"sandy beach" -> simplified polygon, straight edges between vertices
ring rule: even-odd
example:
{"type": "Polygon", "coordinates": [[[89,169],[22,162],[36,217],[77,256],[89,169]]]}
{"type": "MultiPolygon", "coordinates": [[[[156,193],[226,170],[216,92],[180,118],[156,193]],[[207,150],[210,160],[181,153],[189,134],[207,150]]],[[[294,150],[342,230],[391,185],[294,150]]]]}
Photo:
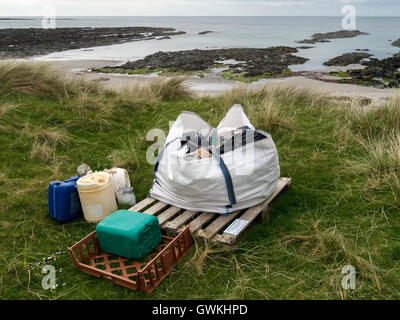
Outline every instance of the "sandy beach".
{"type": "MultiPolygon", "coordinates": [[[[327,82],[313,79],[306,75],[293,76],[285,78],[269,79],[264,79],[248,84],[237,81],[232,81],[221,78],[218,74],[210,73],[202,77],[190,76],[184,81],[188,88],[198,96],[214,96],[236,87],[244,86],[256,90],[261,88],[267,84],[277,84],[290,87],[307,88],[332,97],[347,97],[352,98],[357,97],[370,99],[369,107],[379,106],[383,104],[400,90],[399,89],[389,88],[382,89],[358,85],[327,82]]],[[[104,74],[89,71],[93,68],[98,68],[117,65],[122,61],[108,60],[66,60],[64,61],[54,61],[50,62],[55,68],[85,79],[95,81],[101,81],[105,87],[115,90],[121,90],[128,87],[154,79],[155,75],[134,75],[104,74]]],[[[320,72],[319,76],[329,78],[328,74],[330,69],[325,69],[320,72]]],[[[334,69],[340,70],[339,67],[334,69]]],[[[358,69],[358,66],[353,67],[358,69]]]]}

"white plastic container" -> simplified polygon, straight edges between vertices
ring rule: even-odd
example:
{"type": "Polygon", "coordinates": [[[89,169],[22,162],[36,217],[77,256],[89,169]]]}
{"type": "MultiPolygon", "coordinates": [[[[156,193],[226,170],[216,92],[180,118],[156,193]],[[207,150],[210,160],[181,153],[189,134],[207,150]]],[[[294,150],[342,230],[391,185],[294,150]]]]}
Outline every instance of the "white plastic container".
{"type": "Polygon", "coordinates": [[[129,188],[132,186],[131,185],[128,173],[125,169],[119,168],[113,168],[111,169],[105,169],[104,172],[106,172],[110,175],[115,193],[116,193],[121,189],[125,188],[129,188]]]}
{"type": "Polygon", "coordinates": [[[85,219],[90,222],[98,222],[100,221],[118,209],[117,206],[115,195],[111,178],[109,174],[105,172],[93,172],[81,178],[77,181],[77,187],[85,219]]]}

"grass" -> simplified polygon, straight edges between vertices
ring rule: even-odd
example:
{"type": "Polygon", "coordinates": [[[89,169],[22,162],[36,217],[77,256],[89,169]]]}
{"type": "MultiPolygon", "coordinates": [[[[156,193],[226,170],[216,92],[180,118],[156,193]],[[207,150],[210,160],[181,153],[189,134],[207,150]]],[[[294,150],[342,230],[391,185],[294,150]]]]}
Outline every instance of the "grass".
{"type": "Polygon", "coordinates": [[[257,76],[246,76],[246,72],[235,72],[231,70],[225,71],[222,72],[222,78],[229,80],[242,82],[245,83],[250,83],[258,81],[262,79],[267,79],[284,77],[291,73],[292,72],[290,68],[288,68],[280,74],[277,74],[267,73],[257,76]]]}
{"type": "Polygon", "coordinates": [[[113,150],[107,157],[112,167],[120,167],[125,168],[128,170],[135,170],[139,164],[139,160],[136,152],[137,146],[141,143],[136,138],[136,141],[132,141],[132,138],[128,138],[128,141],[121,140],[122,144],[121,149],[113,150]]]}
{"type": "MultiPolygon", "coordinates": [[[[169,77],[193,76],[204,77],[208,73],[210,73],[212,69],[225,66],[222,64],[215,64],[215,66],[211,67],[206,70],[198,71],[184,71],[176,70],[169,68],[157,68],[153,69],[147,68],[130,69],[115,67],[107,67],[93,70],[94,72],[119,74],[132,75],[145,75],[156,74],[160,76],[169,77]]],[[[245,83],[251,83],[263,79],[278,78],[286,76],[292,72],[290,68],[288,68],[280,74],[267,73],[257,76],[246,76],[246,72],[236,72],[232,70],[226,70],[221,72],[222,78],[233,81],[237,81],[245,83]]]]}
{"type": "Polygon", "coordinates": [[[351,77],[347,72],[343,71],[333,71],[329,73],[329,75],[334,76],[341,78],[346,78],[351,77]]]}
{"type": "Polygon", "coordinates": [[[156,74],[160,76],[171,77],[185,76],[200,75],[204,73],[200,71],[180,71],[174,70],[170,68],[157,68],[153,69],[149,68],[145,68],[131,69],[127,68],[109,67],[103,67],[105,68],[95,69],[93,71],[107,74],[110,73],[116,74],[137,75],[145,75],[156,74]]]}
{"type": "Polygon", "coordinates": [[[346,114],[347,118],[347,125],[351,127],[352,130],[356,132],[364,138],[371,137],[383,137],[392,132],[397,131],[400,127],[400,95],[395,95],[388,103],[381,108],[376,108],[375,110],[371,110],[360,108],[359,101],[354,100],[349,112],[346,114]]]}
{"type": "Polygon", "coordinates": [[[258,128],[273,133],[280,129],[291,129],[293,126],[293,117],[283,114],[281,109],[277,103],[275,96],[268,96],[259,104],[255,103],[251,103],[247,105],[249,112],[253,120],[253,125],[258,128]]]}
{"type": "Polygon", "coordinates": [[[3,64],[2,81],[8,85],[0,87],[0,299],[219,299],[228,298],[263,299],[400,299],[400,217],[399,146],[398,97],[382,108],[362,112],[356,100],[352,106],[346,106],[308,90],[275,86],[268,86],[257,92],[240,87],[217,97],[194,98],[182,85],[182,79],[152,82],[121,93],[110,92],[90,83],[75,81],[44,70],[49,67],[26,65],[12,69],[3,64]],[[95,171],[119,165],[128,170],[138,200],[145,198],[152,183],[152,166],[146,160],[147,149],[156,141],[147,141],[148,131],[157,128],[168,133],[169,125],[183,110],[193,111],[216,126],[230,106],[240,102],[254,125],[271,133],[279,152],[282,176],[292,177],[292,187],[271,203],[271,220],[253,227],[244,241],[232,248],[221,247],[198,240],[187,258],[182,261],[151,295],[134,292],[82,273],[73,267],[67,248],[94,230],[94,226],[81,219],[62,224],[48,218],[47,189],[49,181],[65,179],[75,175],[77,166],[84,161],[95,171]],[[41,268],[47,264],[53,265],[57,271],[57,289],[45,291],[41,286],[42,277],[41,268]],[[342,267],[349,264],[357,268],[356,290],[345,290],[341,287],[342,267]],[[18,76],[30,80],[32,87],[28,88],[18,76]]]}
{"type": "Polygon", "coordinates": [[[365,186],[372,190],[380,192],[390,190],[394,199],[394,204],[399,205],[400,186],[399,182],[400,170],[400,100],[398,95],[395,95],[385,106],[371,110],[366,110],[361,108],[357,108],[357,102],[346,112],[342,121],[342,125],[346,127],[354,133],[354,138],[362,148],[361,156],[356,159],[349,160],[350,168],[355,172],[367,175],[369,178],[369,183],[365,186]]]}
{"type": "Polygon", "coordinates": [[[364,171],[373,174],[380,174],[384,175],[392,173],[396,175],[400,174],[400,138],[399,134],[394,134],[391,136],[385,137],[385,139],[373,139],[367,140],[360,137],[360,144],[364,147],[366,155],[358,162],[358,164],[360,171],[364,171]]]}
{"type": "Polygon", "coordinates": [[[64,95],[75,95],[83,91],[87,91],[93,93],[97,93],[99,88],[97,85],[80,80],[72,81],[67,79],[54,70],[47,64],[37,63],[38,64],[15,62],[0,62],[0,81],[1,85],[0,89],[3,95],[15,92],[30,94],[40,97],[54,97],[64,95]]]}
{"type": "Polygon", "coordinates": [[[162,99],[184,98],[188,98],[192,95],[187,89],[183,83],[184,79],[183,77],[173,77],[166,79],[158,79],[154,80],[145,86],[145,91],[150,95],[154,94],[162,99]]]}

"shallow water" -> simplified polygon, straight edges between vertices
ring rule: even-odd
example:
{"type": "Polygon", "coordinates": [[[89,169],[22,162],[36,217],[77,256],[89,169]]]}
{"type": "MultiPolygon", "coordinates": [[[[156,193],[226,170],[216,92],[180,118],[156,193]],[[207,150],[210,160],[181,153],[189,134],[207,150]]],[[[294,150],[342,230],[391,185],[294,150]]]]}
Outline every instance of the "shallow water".
{"type": "MultiPolygon", "coordinates": [[[[43,60],[111,60],[122,61],[139,59],[149,54],[159,51],[176,51],[181,50],[243,47],[262,48],[281,45],[294,46],[303,46],[294,41],[310,38],[313,33],[320,32],[328,32],[340,30],[342,17],[74,17],[69,20],[57,20],[57,27],[111,27],[134,26],[169,27],[188,32],[187,34],[174,37],[168,40],[153,40],[127,43],[109,46],[96,47],[90,50],[86,49],[72,50],[55,53],[39,58],[43,60]],[[210,29],[215,32],[204,35],[197,34],[210,29]]],[[[370,49],[370,53],[379,58],[387,57],[400,50],[399,48],[391,46],[391,42],[400,38],[400,17],[358,17],[356,28],[371,34],[347,39],[335,39],[330,42],[314,44],[312,49],[300,49],[297,55],[303,56],[311,60],[302,65],[290,67],[293,71],[322,69],[322,63],[338,55],[358,49],[370,49]]],[[[41,20],[37,18],[33,20],[7,20],[0,21],[0,28],[18,28],[41,27],[41,20]]]]}

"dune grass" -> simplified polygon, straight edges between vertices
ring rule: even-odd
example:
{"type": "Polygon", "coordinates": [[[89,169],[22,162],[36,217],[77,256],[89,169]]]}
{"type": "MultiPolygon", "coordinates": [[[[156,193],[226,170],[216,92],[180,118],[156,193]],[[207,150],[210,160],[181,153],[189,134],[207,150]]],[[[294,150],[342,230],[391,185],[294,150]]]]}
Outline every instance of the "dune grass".
{"type": "Polygon", "coordinates": [[[393,203],[399,205],[400,186],[399,182],[400,172],[400,102],[399,95],[395,95],[385,106],[371,110],[367,110],[357,107],[357,102],[348,110],[346,110],[340,125],[352,132],[352,137],[361,147],[361,155],[354,159],[349,160],[349,169],[357,173],[363,174],[368,176],[369,180],[365,187],[378,192],[387,191],[392,191],[393,203]]]}
{"type": "Polygon", "coordinates": [[[0,299],[212,299],[400,299],[400,252],[399,125],[395,109],[399,107],[395,99],[382,108],[365,112],[354,107],[342,107],[336,102],[307,90],[269,86],[258,92],[237,88],[218,97],[194,98],[182,85],[182,79],[152,83],[121,93],[110,92],[97,85],[67,79],[55,74],[49,74],[39,67],[26,64],[20,68],[1,66],[1,76],[7,84],[0,89],[0,299]],[[233,103],[241,103],[254,125],[271,133],[278,149],[282,176],[292,177],[292,186],[272,203],[270,220],[253,227],[242,242],[232,248],[221,247],[198,240],[187,258],[182,261],[151,295],[131,291],[80,272],[73,267],[67,248],[95,229],[82,219],[62,224],[49,219],[47,207],[47,189],[49,181],[66,179],[76,174],[76,167],[84,161],[97,171],[117,165],[127,168],[138,200],[145,198],[152,183],[152,166],[146,160],[147,148],[157,141],[146,141],[147,132],[155,128],[168,132],[169,125],[183,110],[194,111],[215,126],[233,103]],[[46,264],[52,264],[57,270],[57,289],[45,291],[41,286],[41,268],[46,264]],[[342,268],[350,263],[357,269],[356,290],[344,290],[341,286],[342,268]],[[29,81],[25,82],[8,79],[22,75],[29,81]]]}
{"type": "Polygon", "coordinates": [[[44,63],[37,63],[5,62],[0,62],[0,81],[1,85],[0,89],[3,94],[14,92],[24,93],[44,97],[56,97],[66,95],[76,95],[83,91],[88,91],[92,93],[98,93],[99,87],[95,84],[80,80],[76,80],[72,81],[63,76],[49,65],[44,63]]]}
{"type": "Polygon", "coordinates": [[[355,132],[364,138],[372,137],[373,138],[381,138],[391,134],[394,130],[397,134],[400,127],[400,94],[396,94],[385,106],[371,110],[360,108],[360,100],[354,99],[349,111],[346,114],[346,120],[344,123],[348,126],[355,132]]]}
{"type": "Polygon", "coordinates": [[[253,125],[257,128],[262,129],[268,132],[273,133],[280,129],[291,129],[293,126],[293,117],[288,115],[283,114],[280,106],[277,102],[275,96],[270,96],[264,99],[260,104],[255,103],[248,106],[248,112],[253,120],[253,125]]]}

